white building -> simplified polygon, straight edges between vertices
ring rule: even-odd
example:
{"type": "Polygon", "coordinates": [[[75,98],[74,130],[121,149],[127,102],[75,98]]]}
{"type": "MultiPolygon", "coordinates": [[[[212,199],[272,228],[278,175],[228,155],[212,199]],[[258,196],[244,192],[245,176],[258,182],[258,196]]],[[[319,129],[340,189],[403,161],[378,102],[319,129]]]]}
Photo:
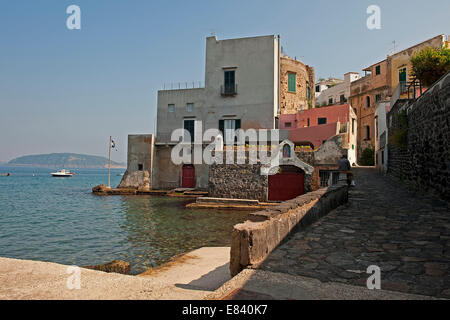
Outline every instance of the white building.
{"type": "Polygon", "coordinates": [[[316,84],[316,94],[318,89],[320,89],[319,93],[316,97],[316,106],[320,106],[338,104],[346,103],[350,95],[350,83],[361,78],[359,73],[353,72],[349,72],[344,75],[344,81],[328,87],[324,90],[322,90],[324,86],[320,84],[316,84]],[[318,85],[320,88],[317,88],[318,85]]]}
{"type": "Polygon", "coordinates": [[[171,162],[171,149],[177,142],[171,140],[171,134],[176,129],[183,128],[190,132],[192,139],[208,129],[220,129],[223,133],[225,129],[275,129],[279,105],[279,47],[277,38],[273,35],[265,36],[220,40],[214,36],[206,38],[205,88],[166,90],[158,91],[157,114],[157,131],[155,145],[156,149],[152,183],[152,187],[156,189],[183,187],[208,188],[208,165],[176,165],[171,162]]]}
{"type": "Polygon", "coordinates": [[[375,164],[378,170],[383,173],[387,173],[388,155],[388,143],[387,139],[388,135],[388,130],[386,116],[389,111],[390,107],[390,101],[382,101],[377,104],[374,115],[375,141],[375,164]]]}

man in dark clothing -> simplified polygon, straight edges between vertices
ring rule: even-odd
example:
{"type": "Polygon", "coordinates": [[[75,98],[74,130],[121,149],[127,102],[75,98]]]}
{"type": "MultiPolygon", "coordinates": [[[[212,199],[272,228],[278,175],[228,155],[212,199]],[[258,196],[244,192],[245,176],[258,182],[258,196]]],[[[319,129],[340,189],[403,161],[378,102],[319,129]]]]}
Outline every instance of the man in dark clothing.
{"type": "Polygon", "coordinates": [[[349,160],[348,160],[346,155],[342,155],[341,159],[338,162],[338,170],[342,172],[347,174],[347,182],[349,186],[352,184],[353,177],[353,173],[351,171],[351,166],[349,160]]]}

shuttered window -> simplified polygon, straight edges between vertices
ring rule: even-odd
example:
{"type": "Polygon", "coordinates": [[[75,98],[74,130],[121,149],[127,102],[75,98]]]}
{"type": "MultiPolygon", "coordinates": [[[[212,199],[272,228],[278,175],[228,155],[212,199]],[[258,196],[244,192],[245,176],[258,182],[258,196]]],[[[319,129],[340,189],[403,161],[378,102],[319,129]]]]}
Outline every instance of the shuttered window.
{"type": "Polygon", "coordinates": [[[290,73],[288,73],[288,91],[291,92],[296,92],[296,74],[290,73]]]}

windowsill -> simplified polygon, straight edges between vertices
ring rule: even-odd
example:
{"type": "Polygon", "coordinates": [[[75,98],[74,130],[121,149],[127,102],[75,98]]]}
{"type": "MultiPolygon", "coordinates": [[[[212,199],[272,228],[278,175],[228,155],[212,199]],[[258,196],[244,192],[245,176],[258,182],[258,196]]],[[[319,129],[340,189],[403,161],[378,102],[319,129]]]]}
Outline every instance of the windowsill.
{"type": "Polygon", "coordinates": [[[289,91],[289,90],[286,92],[296,94],[296,91],[289,91]]]}

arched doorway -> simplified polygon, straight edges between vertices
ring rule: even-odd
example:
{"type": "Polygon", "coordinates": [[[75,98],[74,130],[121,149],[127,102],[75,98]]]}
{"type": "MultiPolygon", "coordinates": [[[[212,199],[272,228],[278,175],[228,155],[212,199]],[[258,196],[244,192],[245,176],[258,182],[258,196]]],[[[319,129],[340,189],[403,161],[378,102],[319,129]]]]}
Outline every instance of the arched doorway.
{"type": "Polygon", "coordinates": [[[271,201],[282,201],[292,199],[300,195],[304,194],[304,171],[297,167],[289,165],[281,166],[278,173],[274,175],[269,175],[268,179],[269,185],[269,192],[268,199],[271,201]]]}
{"type": "Polygon", "coordinates": [[[195,167],[192,165],[183,165],[182,170],[182,187],[185,188],[195,188],[195,167]]]}

